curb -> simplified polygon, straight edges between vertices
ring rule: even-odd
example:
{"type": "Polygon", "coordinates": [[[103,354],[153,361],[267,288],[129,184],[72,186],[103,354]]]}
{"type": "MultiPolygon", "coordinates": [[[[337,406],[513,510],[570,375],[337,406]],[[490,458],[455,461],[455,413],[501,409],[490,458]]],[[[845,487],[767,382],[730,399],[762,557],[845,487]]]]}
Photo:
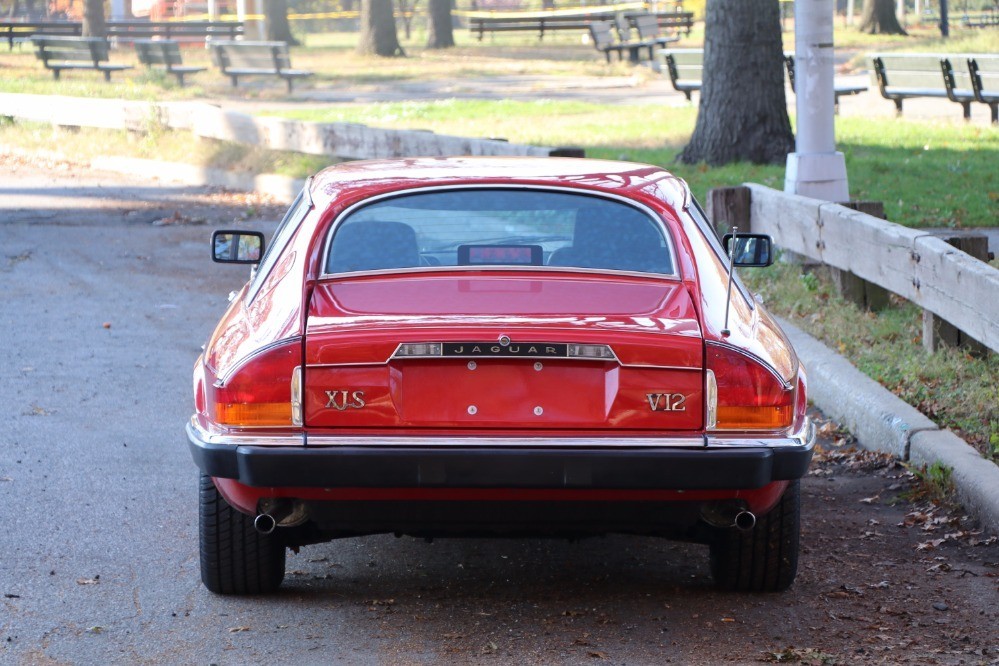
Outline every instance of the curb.
{"type": "Polygon", "coordinates": [[[791,341],[807,371],[809,395],[812,402],[828,416],[849,430],[863,448],[887,453],[918,466],[939,464],[950,468],[958,497],[970,514],[979,520],[983,527],[993,533],[999,534],[999,466],[982,458],[979,453],[950,430],[940,429],[933,421],[852,366],[847,360],[786,320],[778,317],[779,323],[791,341]]]}

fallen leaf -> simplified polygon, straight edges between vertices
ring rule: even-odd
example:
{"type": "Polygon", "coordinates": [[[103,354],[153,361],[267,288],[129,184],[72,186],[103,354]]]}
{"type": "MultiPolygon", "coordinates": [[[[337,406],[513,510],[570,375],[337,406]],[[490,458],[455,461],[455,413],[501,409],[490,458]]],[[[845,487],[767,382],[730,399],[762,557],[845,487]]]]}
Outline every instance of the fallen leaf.
{"type": "Polygon", "coordinates": [[[87,632],[93,634],[100,634],[104,632],[104,628],[100,626],[94,626],[87,629],[87,632]]]}
{"type": "Polygon", "coordinates": [[[92,578],[81,578],[76,581],[78,585],[95,585],[99,584],[99,575],[92,578]]]}
{"type": "Polygon", "coordinates": [[[592,650],[587,652],[587,655],[592,658],[604,659],[608,657],[607,653],[600,651],[592,650]]]}
{"type": "Polygon", "coordinates": [[[248,626],[239,626],[235,627],[229,628],[229,633],[235,633],[246,632],[251,631],[251,628],[248,626]]]}

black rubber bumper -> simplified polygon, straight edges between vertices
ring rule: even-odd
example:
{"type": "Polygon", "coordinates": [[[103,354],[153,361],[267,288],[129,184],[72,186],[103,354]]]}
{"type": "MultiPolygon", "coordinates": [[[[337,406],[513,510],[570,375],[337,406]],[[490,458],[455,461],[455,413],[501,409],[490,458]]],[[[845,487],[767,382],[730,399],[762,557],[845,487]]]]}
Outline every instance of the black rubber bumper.
{"type": "Polygon", "coordinates": [[[214,477],[232,478],[253,487],[397,488],[632,489],[749,489],[762,487],[773,481],[797,479],[805,474],[812,455],[812,446],[791,447],[713,448],[578,449],[470,447],[452,448],[373,447],[260,446],[205,443],[187,432],[194,461],[203,472],[214,477]]]}

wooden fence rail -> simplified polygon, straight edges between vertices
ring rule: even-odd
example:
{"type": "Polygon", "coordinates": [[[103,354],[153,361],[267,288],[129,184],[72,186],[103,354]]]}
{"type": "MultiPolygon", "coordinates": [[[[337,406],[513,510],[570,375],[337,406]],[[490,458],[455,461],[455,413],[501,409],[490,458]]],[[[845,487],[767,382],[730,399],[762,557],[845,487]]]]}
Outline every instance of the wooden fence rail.
{"type": "Polygon", "coordinates": [[[750,194],[750,228],[755,232],[771,234],[779,246],[868,280],[897,294],[949,322],[993,351],[999,352],[999,270],[955,248],[935,235],[889,222],[836,204],[793,195],[755,184],[747,184],[750,194]]]}

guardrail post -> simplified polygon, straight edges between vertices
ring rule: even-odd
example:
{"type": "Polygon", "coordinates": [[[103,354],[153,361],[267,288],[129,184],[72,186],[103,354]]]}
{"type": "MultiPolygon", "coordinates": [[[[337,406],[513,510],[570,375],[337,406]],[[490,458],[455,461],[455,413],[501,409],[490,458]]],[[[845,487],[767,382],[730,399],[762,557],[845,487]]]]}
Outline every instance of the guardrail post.
{"type": "Polygon", "coordinates": [[[706,203],[706,213],[709,220],[713,225],[719,237],[730,232],[733,226],[737,226],[743,233],[751,231],[751,216],[750,212],[751,200],[751,190],[744,186],[714,188],[708,191],[706,203]]]}
{"type": "MultiPolygon", "coordinates": [[[[987,347],[964,333],[958,328],[927,310],[923,310],[923,345],[926,350],[932,353],[944,347],[958,347],[964,349],[973,355],[981,357],[988,355],[989,351],[987,347]]],[[[933,235],[971,256],[982,261],[988,262],[990,258],[987,236],[972,232],[947,229],[925,229],[926,233],[933,235]]]]}
{"type": "MultiPolygon", "coordinates": [[[[866,310],[875,311],[885,309],[889,303],[889,291],[873,283],[858,277],[851,272],[829,267],[831,278],[838,294],[843,298],[866,310]]],[[[883,202],[873,201],[853,201],[840,204],[844,207],[864,213],[880,219],[886,219],[883,202]]]]}

